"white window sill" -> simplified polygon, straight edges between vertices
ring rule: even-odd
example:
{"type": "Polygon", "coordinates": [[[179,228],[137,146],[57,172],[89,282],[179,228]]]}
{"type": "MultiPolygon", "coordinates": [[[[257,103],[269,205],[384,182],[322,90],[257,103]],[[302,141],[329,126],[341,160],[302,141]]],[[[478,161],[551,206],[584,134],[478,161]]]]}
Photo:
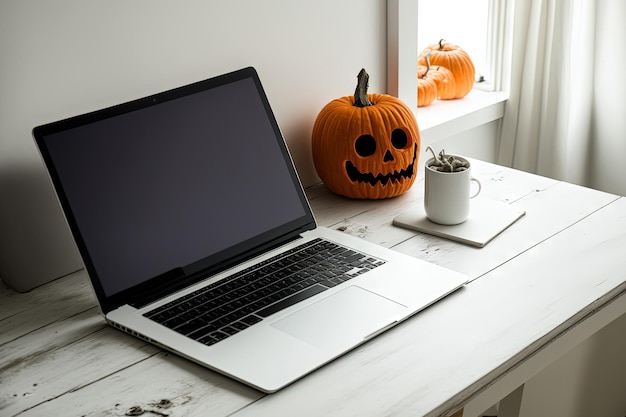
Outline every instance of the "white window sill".
{"type": "Polygon", "coordinates": [[[418,123],[423,148],[434,144],[438,141],[501,118],[504,113],[504,105],[508,97],[508,92],[487,92],[474,89],[462,99],[452,100],[437,100],[427,107],[420,107],[414,112],[418,123]]]}

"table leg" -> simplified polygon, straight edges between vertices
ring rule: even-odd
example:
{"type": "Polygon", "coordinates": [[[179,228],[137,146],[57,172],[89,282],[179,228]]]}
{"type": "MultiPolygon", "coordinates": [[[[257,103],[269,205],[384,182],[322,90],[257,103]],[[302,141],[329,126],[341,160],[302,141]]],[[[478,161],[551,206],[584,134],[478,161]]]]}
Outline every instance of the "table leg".
{"type": "MultiPolygon", "coordinates": [[[[497,417],[519,417],[520,413],[522,397],[523,395],[524,385],[522,384],[503,398],[497,405],[497,417]]],[[[470,402],[466,406],[450,416],[451,417],[476,417],[491,416],[493,411],[495,411],[496,405],[487,410],[484,410],[485,407],[480,405],[480,401],[478,404],[470,402]]]]}
{"type": "Polygon", "coordinates": [[[498,417],[519,417],[520,413],[522,399],[524,387],[523,384],[516,389],[500,401],[499,408],[498,417]]]}

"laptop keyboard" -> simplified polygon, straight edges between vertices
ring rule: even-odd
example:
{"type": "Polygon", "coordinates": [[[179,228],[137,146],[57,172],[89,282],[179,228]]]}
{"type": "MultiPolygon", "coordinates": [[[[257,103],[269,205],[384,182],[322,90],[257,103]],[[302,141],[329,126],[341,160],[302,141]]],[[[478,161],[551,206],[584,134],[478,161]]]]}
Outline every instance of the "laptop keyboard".
{"type": "Polygon", "coordinates": [[[178,332],[207,345],[212,345],[246,328],[283,309],[384,264],[382,260],[371,257],[323,239],[316,239],[210,285],[144,314],[145,316],[178,332]]]}

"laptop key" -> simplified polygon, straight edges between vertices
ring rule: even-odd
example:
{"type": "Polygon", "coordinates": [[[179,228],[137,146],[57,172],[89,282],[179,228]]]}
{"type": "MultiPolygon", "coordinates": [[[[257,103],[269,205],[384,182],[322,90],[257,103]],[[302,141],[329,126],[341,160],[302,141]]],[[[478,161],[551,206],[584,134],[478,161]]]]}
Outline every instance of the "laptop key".
{"type": "Polygon", "coordinates": [[[253,325],[253,324],[257,323],[262,320],[262,318],[255,315],[250,315],[241,319],[241,321],[249,325],[253,325]]]}
{"type": "Polygon", "coordinates": [[[258,315],[265,318],[277,312],[295,304],[301,301],[327,290],[327,288],[317,284],[315,285],[295,294],[284,299],[261,310],[257,312],[258,315]]]}
{"type": "Polygon", "coordinates": [[[241,330],[231,326],[226,326],[221,329],[221,331],[229,335],[233,335],[239,332],[241,330]]]}
{"type": "Polygon", "coordinates": [[[249,325],[241,321],[239,321],[232,323],[230,326],[235,328],[239,330],[243,330],[249,327],[249,325]]]}
{"type": "Polygon", "coordinates": [[[210,334],[198,339],[199,342],[209,346],[214,344],[218,342],[220,339],[215,338],[211,335],[210,334]]]}

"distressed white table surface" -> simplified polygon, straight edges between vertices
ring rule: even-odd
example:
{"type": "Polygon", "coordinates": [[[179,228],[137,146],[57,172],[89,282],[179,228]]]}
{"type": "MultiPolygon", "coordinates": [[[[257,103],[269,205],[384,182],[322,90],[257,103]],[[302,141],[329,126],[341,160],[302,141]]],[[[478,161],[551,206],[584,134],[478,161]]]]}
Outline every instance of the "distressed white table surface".
{"type": "Polygon", "coordinates": [[[351,233],[417,257],[467,273],[473,280],[464,289],[278,393],[265,395],[108,327],[99,314],[83,270],[22,295],[0,288],[0,416],[89,416],[124,415],[140,406],[146,415],[194,416],[317,416],[446,415],[467,404],[466,411],[479,412],[518,387],[524,380],[626,310],[626,260],[622,252],[626,244],[626,199],[474,160],[474,174],[483,182],[483,195],[526,209],[526,216],[481,249],[391,226],[392,217],[415,205],[424,189],[420,178],[406,195],[386,201],[352,201],[331,194],[321,185],[307,190],[319,223],[351,233]]]}

